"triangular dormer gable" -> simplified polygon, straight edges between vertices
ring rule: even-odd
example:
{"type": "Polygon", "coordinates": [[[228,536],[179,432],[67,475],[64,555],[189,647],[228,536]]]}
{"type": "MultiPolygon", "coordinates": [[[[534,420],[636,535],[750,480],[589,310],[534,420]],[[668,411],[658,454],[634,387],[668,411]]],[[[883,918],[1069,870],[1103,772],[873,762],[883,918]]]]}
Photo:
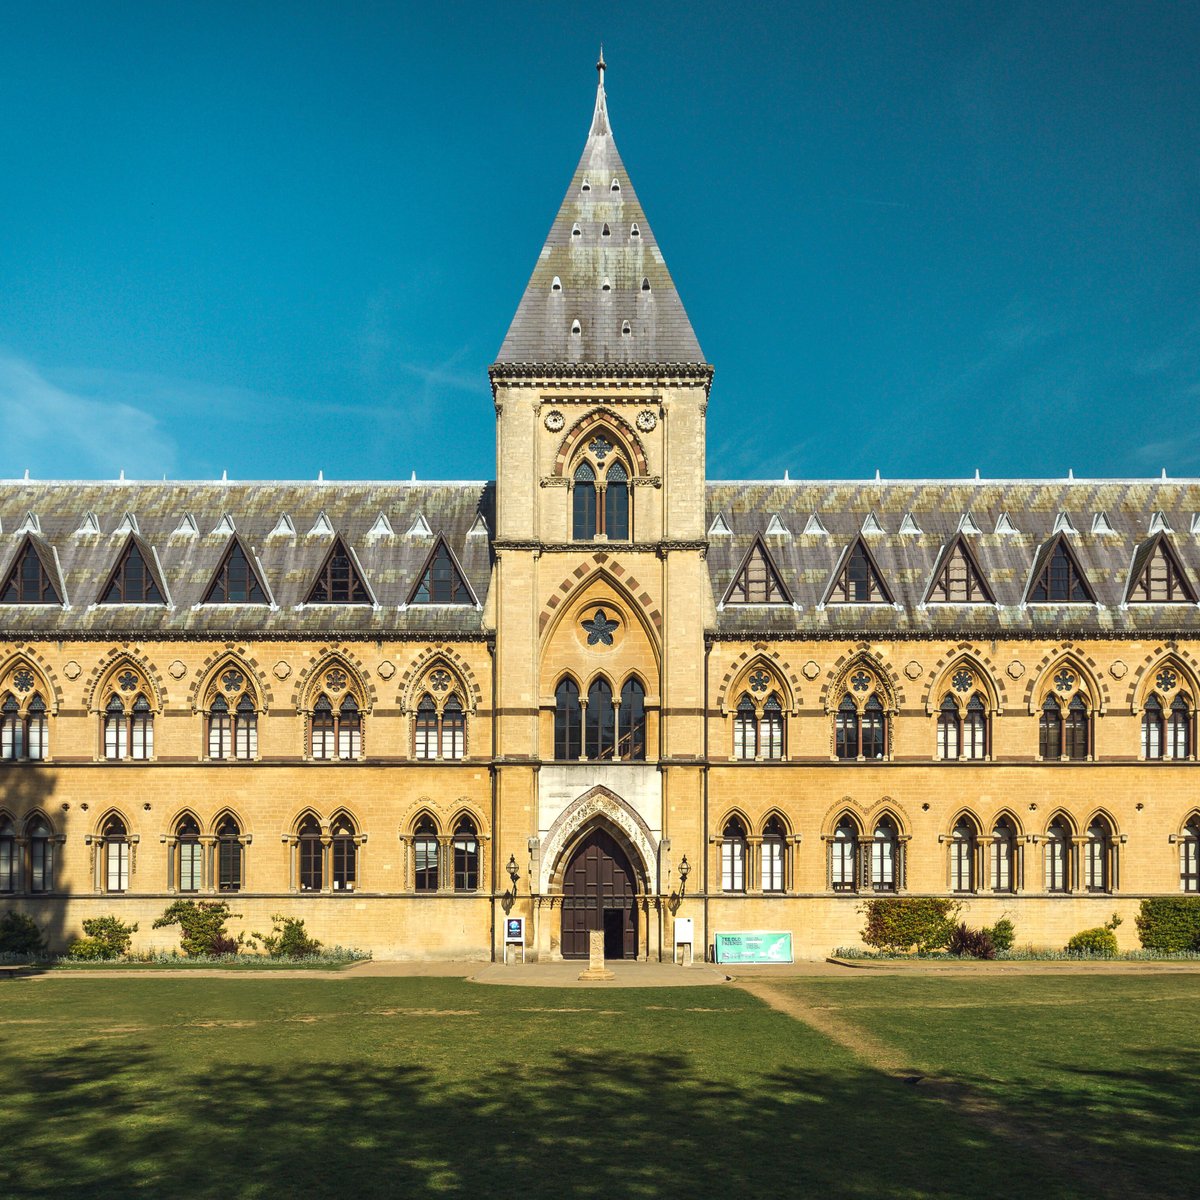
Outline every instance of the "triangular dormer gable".
{"type": "Polygon", "coordinates": [[[474,522],[468,531],[468,537],[473,536],[490,536],[490,531],[488,525],[482,513],[479,513],[474,522]]]}
{"type": "Polygon", "coordinates": [[[99,594],[98,604],[124,604],[165,605],[167,592],[159,571],[158,563],[151,547],[135,533],[130,533],[114,565],[99,594]]]}
{"type": "Polygon", "coordinates": [[[419,574],[407,601],[408,605],[437,604],[478,606],[478,601],[457,558],[443,536],[439,535],[419,574]]]}
{"type": "Polygon", "coordinates": [[[406,533],[406,537],[432,537],[432,530],[422,513],[418,513],[416,517],[406,533]]]}
{"type": "Polygon", "coordinates": [[[100,525],[96,514],[89,510],[85,515],[81,524],[74,532],[74,536],[78,537],[85,536],[98,536],[101,532],[100,525]]]}
{"type": "Polygon", "coordinates": [[[726,605],[750,605],[791,604],[792,600],[769,551],[761,536],[757,536],[735,572],[722,603],[726,605]]]}
{"type": "Polygon", "coordinates": [[[807,520],[803,531],[804,535],[813,536],[828,536],[828,531],[819,518],[816,513],[812,513],[807,520]]]}
{"type": "Polygon", "coordinates": [[[1060,533],[1045,544],[1037,556],[1026,599],[1026,603],[1095,603],[1095,594],[1064,534],[1060,533]]]}
{"type": "Polygon", "coordinates": [[[236,531],[233,520],[228,513],[223,514],[217,525],[210,532],[210,536],[232,536],[236,531]]]}
{"type": "Polygon", "coordinates": [[[1159,533],[1172,533],[1173,531],[1170,526],[1164,513],[1160,510],[1155,512],[1151,517],[1148,529],[1148,533],[1152,535],[1159,533]]]}
{"type": "Polygon", "coordinates": [[[969,543],[961,534],[948,544],[942,556],[940,564],[936,567],[926,597],[926,603],[973,604],[995,604],[995,598],[985,579],[969,543]]]}
{"type": "Polygon", "coordinates": [[[1068,514],[1064,511],[1059,511],[1057,515],[1051,532],[1057,534],[1077,535],[1077,530],[1072,523],[1068,514]]]}
{"type": "Polygon", "coordinates": [[[370,529],[368,530],[367,537],[374,539],[384,537],[390,537],[394,536],[394,530],[389,519],[385,513],[381,511],[370,529]]]}
{"type": "Polygon", "coordinates": [[[893,604],[893,598],[864,539],[860,536],[847,549],[834,575],[825,600],[825,604],[893,604]]]}
{"type": "Polygon", "coordinates": [[[860,533],[864,535],[883,535],[885,531],[879,521],[873,509],[866,517],[863,522],[860,533]]]}
{"type": "Polygon", "coordinates": [[[708,537],[719,536],[728,536],[732,534],[732,530],[725,518],[719,511],[715,516],[708,530],[708,537]]]}
{"type": "Polygon", "coordinates": [[[1125,603],[1154,604],[1197,603],[1197,594],[1169,538],[1161,532],[1142,545],[1134,555],[1125,603]]]}
{"type": "Polygon", "coordinates": [[[995,529],[996,534],[1002,536],[1018,536],[1020,532],[1007,512],[1002,512],[997,519],[995,529]]]}
{"type": "Polygon", "coordinates": [[[138,534],[140,531],[137,518],[135,514],[127,511],[112,532],[113,535],[138,534]]]}
{"type": "Polygon", "coordinates": [[[917,524],[911,512],[906,512],[903,517],[899,526],[898,532],[902,535],[921,535],[923,532],[917,524]]]}
{"type": "Polygon", "coordinates": [[[332,525],[324,510],[321,510],[315,522],[308,532],[308,536],[331,536],[334,532],[332,525]]]}
{"type": "Polygon", "coordinates": [[[27,533],[10,562],[9,568],[0,587],[0,603],[63,606],[61,582],[53,553],[48,545],[32,534],[27,533]]]}
{"type": "Polygon", "coordinates": [[[335,535],[334,541],[323,561],[306,596],[305,604],[372,605],[374,601],[357,559],[340,535],[335,535]]]}
{"type": "Polygon", "coordinates": [[[198,536],[198,524],[194,516],[190,513],[185,513],[176,529],[172,533],[171,537],[183,537],[192,538],[198,536]]]}
{"type": "Polygon", "coordinates": [[[254,559],[238,535],[233,534],[218,566],[205,591],[201,604],[249,604],[260,605],[269,603],[268,594],[254,559]]]}
{"type": "Polygon", "coordinates": [[[276,524],[269,533],[267,537],[294,537],[296,533],[294,524],[290,516],[286,514],[281,514],[276,524]]]}
{"type": "Polygon", "coordinates": [[[783,524],[778,514],[773,512],[770,517],[765,531],[767,535],[776,536],[791,536],[790,530],[783,524]]]}
{"type": "Polygon", "coordinates": [[[1117,531],[1112,525],[1105,511],[1097,511],[1094,515],[1091,531],[1094,535],[1107,536],[1115,535],[1117,531]]]}
{"type": "Polygon", "coordinates": [[[31,510],[26,513],[26,516],[14,532],[17,535],[28,533],[41,534],[40,521],[36,513],[31,510]]]}
{"type": "Polygon", "coordinates": [[[976,522],[971,511],[968,510],[962,514],[958,527],[959,532],[966,535],[978,535],[983,532],[976,522]]]}

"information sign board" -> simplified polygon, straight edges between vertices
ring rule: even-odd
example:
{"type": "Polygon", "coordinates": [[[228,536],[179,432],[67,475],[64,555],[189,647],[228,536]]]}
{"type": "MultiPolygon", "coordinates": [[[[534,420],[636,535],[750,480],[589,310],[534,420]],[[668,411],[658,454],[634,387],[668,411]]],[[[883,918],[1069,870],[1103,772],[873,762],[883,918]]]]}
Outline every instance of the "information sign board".
{"type": "Polygon", "coordinates": [[[513,917],[505,918],[505,930],[504,939],[506,944],[516,944],[525,945],[525,917],[521,916],[513,917]]]}
{"type": "Polygon", "coordinates": [[[793,962],[792,936],[790,931],[741,931],[737,932],[719,932],[714,935],[714,947],[715,961],[719,964],[789,964],[793,962]]]}
{"type": "Polygon", "coordinates": [[[674,918],[674,941],[675,945],[687,944],[691,946],[694,942],[694,918],[674,918]]]}

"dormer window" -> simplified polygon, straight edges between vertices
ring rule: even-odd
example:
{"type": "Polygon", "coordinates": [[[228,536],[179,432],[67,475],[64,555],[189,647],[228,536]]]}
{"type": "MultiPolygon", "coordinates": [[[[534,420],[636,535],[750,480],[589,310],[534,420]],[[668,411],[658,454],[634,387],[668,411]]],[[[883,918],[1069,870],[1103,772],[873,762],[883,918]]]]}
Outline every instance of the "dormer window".
{"type": "Polygon", "coordinates": [[[581,184],[580,192],[586,193],[590,192],[591,188],[590,183],[585,177],[581,184]]]}
{"type": "Polygon", "coordinates": [[[641,236],[639,225],[635,222],[631,224],[630,235],[631,238],[637,238],[641,236]]]}
{"type": "Polygon", "coordinates": [[[578,238],[582,236],[582,232],[579,224],[575,223],[572,228],[572,238],[578,238]]]}
{"type": "Polygon", "coordinates": [[[610,192],[615,193],[619,193],[621,190],[621,186],[618,179],[614,177],[611,182],[610,187],[610,192]]]}

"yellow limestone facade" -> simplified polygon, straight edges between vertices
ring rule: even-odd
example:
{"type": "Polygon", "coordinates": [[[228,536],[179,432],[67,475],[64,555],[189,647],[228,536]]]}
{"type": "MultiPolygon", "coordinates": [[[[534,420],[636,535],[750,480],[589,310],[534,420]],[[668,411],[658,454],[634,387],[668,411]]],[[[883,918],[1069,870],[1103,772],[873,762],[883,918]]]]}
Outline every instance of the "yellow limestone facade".
{"type": "Polygon", "coordinates": [[[272,913],[301,917],[320,940],[398,958],[500,958],[507,917],[523,917],[529,958],[587,957],[588,933],[602,928],[609,956],[671,959],[676,918],[692,918],[698,958],[721,932],[790,931],[798,958],[860,943],[862,899],[878,894],[955,896],[973,926],[1010,916],[1021,944],[1061,946],[1071,934],[1121,913],[1120,943],[1132,947],[1139,899],[1195,891],[1200,799],[1194,702],[1200,697],[1199,486],[1193,481],[710,484],[705,478],[705,421],[713,380],[611,137],[602,71],[588,144],[491,376],[498,436],[495,485],[349,485],[335,496],[317,486],[0,484],[0,692],[5,738],[0,769],[0,906],[30,913],[60,949],[95,915],[137,922],[136,949],[172,947],[178,934],[151,922],[177,897],[229,899],[233,932],[269,929],[272,913]],[[155,586],[128,575],[114,593],[110,571],[133,544],[155,586]],[[227,582],[235,541],[261,586],[227,582]]]}

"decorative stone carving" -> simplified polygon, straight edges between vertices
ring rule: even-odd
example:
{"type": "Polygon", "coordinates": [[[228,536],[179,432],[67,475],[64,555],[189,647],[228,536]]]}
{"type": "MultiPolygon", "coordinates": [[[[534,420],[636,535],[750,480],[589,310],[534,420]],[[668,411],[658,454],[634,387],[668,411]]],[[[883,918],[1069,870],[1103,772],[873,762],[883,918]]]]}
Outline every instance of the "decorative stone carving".
{"type": "Polygon", "coordinates": [[[1121,679],[1127,674],[1128,670],[1127,664],[1118,658],[1110,665],[1109,672],[1114,679],[1121,679]]]}
{"type": "Polygon", "coordinates": [[[168,668],[168,672],[174,679],[181,679],[185,674],[187,670],[186,666],[182,661],[177,659],[171,663],[168,668]]]}
{"type": "Polygon", "coordinates": [[[70,660],[64,665],[63,671],[64,675],[71,680],[77,679],[83,671],[78,661],[70,660]]]}
{"type": "Polygon", "coordinates": [[[658,420],[657,415],[651,410],[644,410],[637,415],[636,424],[638,429],[643,432],[650,432],[656,427],[658,420]]]}
{"type": "Polygon", "coordinates": [[[544,894],[550,890],[550,882],[554,869],[566,846],[588,822],[599,815],[622,832],[641,857],[641,864],[632,864],[644,880],[652,879],[652,866],[657,860],[657,846],[641,819],[619,799],[603,790],[593,789],[573,802],[556,820],[542,846],[539,890],[544,894]]]}
{"type": "Polygon", "coordinates": [[[290,675],[292,671],[291,666],[285,661],[281,660],[274,665],[273,672],[278,679],[283,680],[287,679],[290,675]]]}
{"type": "Polygon", "coordinates": [[[1011,679],[1016,680],[1020,679],[1025,673],[1025,667],[1023,663],[1018,660],[1015,660],[1006,667],[1006,672],[1011,679]]]}
{"type": "Polygon", "coordinates": [[[806,679],[813,680],[820,674],[820,666],[813,660],[809,660],[802,668],[802,672],[806,679]]]}
{"type": "Polygon", "coordinates": [[[377,667],[377,672],[380,677],[385,680],[392,678],[397,668],[389,660],[385,660],[377,667]]]}
{"type": "Polygon", "coordinates": [[[911,680],[915,680],[920,677],[923,669],[919,663],[912,659],[904,668],[905,675],[911,680]]]}
{"type": "Polygon", "coordinates": [[[558,432],[562,430],[565,424],[565,419],[563,413],[557,410],[551,410],[546,415],[544,419],[545,427],[551,432],[558,432]]]}

